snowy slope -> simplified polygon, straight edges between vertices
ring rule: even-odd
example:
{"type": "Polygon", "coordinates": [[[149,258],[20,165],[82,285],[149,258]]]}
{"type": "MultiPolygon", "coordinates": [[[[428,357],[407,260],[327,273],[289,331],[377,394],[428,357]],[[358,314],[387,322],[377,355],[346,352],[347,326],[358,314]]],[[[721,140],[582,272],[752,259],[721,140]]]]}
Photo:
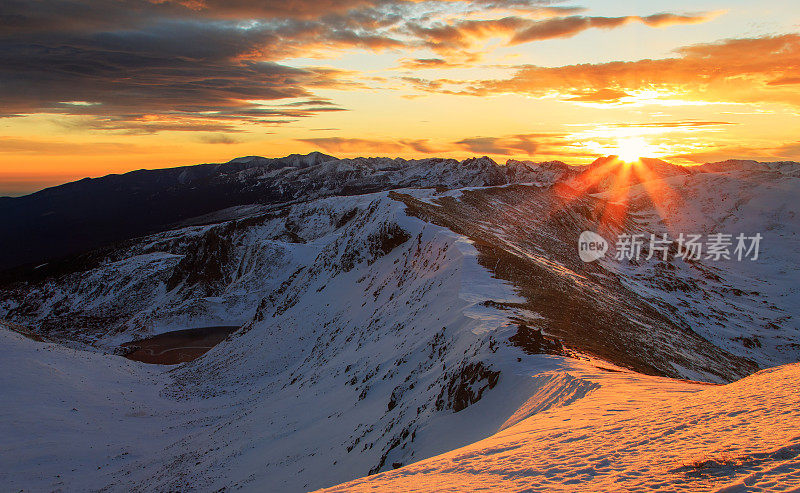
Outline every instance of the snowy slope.
{"type": "MultiPolygon", "coordinates": [[[[8,431],[23,430],[1,454],[14,473],[10,483],[50,489],[62,481],[71,489],[94,488],[106,484],[116,489],[170,490],[190,486],[215,489],[236,484],[255,490],[266,488],[295,491],[326,486],[446,451],[489,435],[513,410],[514,401],[493,401],[473,412],[472,408],[491,389],[513,388],[514,377],[498,382],[499,373],[518,351],[497,342],[514,333],[505,313],[480,303],[488,298],[516,301],[509,286],[490,277],[475,261],[475,250],[462,237],[404,214],[402,204],[381,195],[329,200],[294,212],[305,219],[295,233],[306,241],[291,249],[291,259],[265,264],[290,274],[256,303],[244,300],[254,310],[241,332],[196,361],[166,372],[118,358],[21,340],[3,345],[3,367],[15,367],[1,387],[9,397],[2,406],[8,431]],[[142,444],[127,418],[128,402],[140,402],[145,409],[141,417],[142,444]],[[108,453],[93,451],[83,459],[73,448],[96,442],[106,444],[108,453]],[[70,444],[48,459],[41,459],[56,435],[70,444]],[[48,388],[53,373],[65,381],[56,391],[48,388]],[[356,205],[360,206],[342,225],[340,220],[356,205]],[[92,366],[103,377],[89,381],[92,366]],[[160,429],[163,435],[153,442],[148,437],[160,429]],[[43,388],[44,392],[27,396],[30,388],[43,388]],[[53,424],[36,428],[36,420],[53,424]],[[25,412],[36,401],[36,413],[25,412]],[[89,415],[73,415],[86,408],[89,415]],[[112,396],[126,395],[122,403],[112,396]]],[[[256,243],[275,249],[271,220],[256,221],[237,242],[236,266],[261,265],[256,243]]],[[[231,287],[248,280],[236,278],[208,302],[223,307],[241,294],[231,287]]],[[[146,272],[156,272],[166,256],[130,256],[136,266],[148,259],[146,272]]],[[[172,291],[206,289],[216,278],[189,285],[180,277],[172,291]]],[[[167,301],[152,312],[163,311],[168,322],[175,314],[167,301]]],[[[163,283],[142,282],[156,285],[154,299],[163,302],[163,283]]],[[[100,331],[99,342],[116,337],[100,331]]],[[[98,270],[119,269],[113,261],[98,270]]]]}
{"type": "MultiPolygon", "coordinates": [[[[627,214],[607,222],[607,210],[617,210],[619,195],[597,180],[589,193],[575,194],[582,177],[561,163],[511,163],[503,170],[488,160],[408,162],[383,158],[340,160],[316,154],[273,160],[246,157],[233,164],[238,181],[286,189],[287,202],[221,209],[177,227],[78,256],[0,285],[0,317],[16,324],[13,331],[0,330],[0,417],[0,483],[15,489],[146,491],[231,489],[301,491],[325,487],[396,467],[422,473],[411,464],[477,442],[474,479],[461,477],[469,468],[430,469],[455,481],[508,481],[509,488],[524,485],[525,459],[511,448],[482,449],[481,440],[508,440],[517,429],[548,462],[541,484],[567,488],[571,480],[624,481],[632,488],[668,477],[695,478],[679,451],[755,457],[794,442],[751,438],[752,429],[730,443],[731,450],[689,447],[691,428],[681,428],[679,420],[703,424],[719,439],[727,433],[711,419],[738,406],[767,430],[776,430],[795,415],[770,413],[738,383],[720,388],[629,372],[727,383],[769,366],[797,361],[800,344],[796,280],[798,215],[792,198],[799,190],[795,168],[781,164],[674,172],[671,166],[655,162],[660,185],[681,193],[660,192],[654,205],[652,182],[630,184],[627,214]],[[588,228],[608,236],[627,229],[654,233],[666,227],[768,234],[761,262],[677,265],[580,262],[576,251],[577,235],[588,228]],[[195,362],[164,368],[135,363],[110,354],[119,343],[171,329],[237,324],[241,329],[195,362]],[[595,456],[618,441],[655,461],[657,449],[646,449],[649,439],[675,452],[665,470],[635,476],[641,464],[618,448],[607,466],[595,464],[595,456]],[[552,415],[545,424],[591,447],[547,447],[558,438],[534,422],[552,415]],[[625,415],[648,440],[627,435],[610,424],[616,415],[625,415]],[[493,456],[510,457],[497,473],[486,472],[493,456]],[[61,345],[25,339],[27,327],[61,345]],[[662,429],[656,408],[675,429],[662,429]],[[587,430],[596,424],[602,432],[595,440],[587,430]],[[425,186],[446,183],[437,189],[398,188],[425,186]],[[559,459],[571,466],[552,470],[559,459]]],[[[773,401],[796,407],[782,392],[796,376],[789,366],[777,374],[773,401]]],[[[390,473],[377,480],[403,481],[390,473]]]]}
{"type": "Polygon", "coordinates": [[[569,369],[539,375],[554,380],[567,377],[595,386],[588,394],[565,406],[544,409],[476,443],[400,469],[357,480],[324,491],[335,492],[388,491],[426,492],[431,491],[654,491],[793,491],[800,486],[800,394],[795,390],[800,382],[800,365],[794,364],[766,370],[726,386],[712,386],[623,372],[601,371],[588,365],[573,364],[569,369]]]}
{"type": "Polygon", "coordinates": [[[637,266],[622,262],[607,262],[606,267],[619,273],[632,290],[652,297],[674,310],[674,316],[685,319],[692,328],[717,346],[757,362],[764,367],[800,360],[800,286],[797,282],[798,253],[800,249],[800,205],[795,199],[800,188],[800,168],[783,163],[767,163],[671,177],[655,184],[634,186],[630,192],[630,231],[635,232],[665,234],[675,239],[680,233],[705,235],[716,233],[762,235],[758,260],[740,260],[735,259],[713,261],[706,259],[691,263],[680,261],[665,263],[644,262],[637,266]],[[653,204],[652,195],[659,197],[657,206],[653,204]]]}
{"type": "Polygon", "coordinates": [[[170,426],[181,421],[185,408],[176,402],[164,399],[158,395],[165,375],[163,368],[132,363],[122,358],[67,348],[58,344],[35,342],[15,332],[0,328],[0,387],[3,396],[0,411],[0,482],[4,491],[76,491],[101,488],[108,483],[108,470],[135,457],[150,455],[168,446],[171,438],[170,426]]]}
{"type": "MultiPolygon", "coordinates": [[[[455,450],[391,471],[346,483],[328,491],[463,491],[480,489],[549,491],[669,489],[673,491],[781,491],[800,486],[800,404],[796,390],[800,376],[800,367],[792,365],[766,370],[730,385],[717,386],[639,375],[597,361],[585,362],[535,355],[510,385],[497,387],[498,401],[510,401],[500,413],[486,415],[488,401],[472,406],[473,414],[451,415],[451,423],[436,423],[454,436],[469,431],[468,426],[489,421],[490,437],[457,449],[463,443],[441,443],[442,447],[455,450]]],[[[108,487],[115,491],[152,491],[173,488],[212,490],[219,484],[263,492],[272,484],[263,475],[264,461],[292,450],[280,447],[287,433],[270,432],[269,422],[252,423],[245,434],[251,443],[230,463],[217,459],[223,450],[242,447],[229,428],[223,437],[218,430],[243,425],[241,417],[228,424],[235,412],[214,398],[201,401],[170,399],[157,391],[170,380],[167,371],[121,359],[31,341],[15,333],[1,331],[0,360],[8,370],[0,376],[4,393],[0,481],[10,489],[38,490],[64,488],[68,491],[108,487]],[[175,436],[211,433],[207,449],[192,449],[187,442],[174,443],[175,436]],[[159,474],[142,481],[154,459],[166,454],[175,456],[159,474]],[[225,475],[219,483],[207,480],[210,468],[225,475]]],[[[310,483],[302,488],[283,484],[281,490],[313,488],[315,469],[306,470],[303,458],[286,454],[295,479],[310,483]]],[[[320,427],[307,430],[314,437],[306,450],[316,456],[326,453],[320,427]]],[[[309,409],[296,402],[287,422],[296,423],[309,409]]],[[[235,409],[243,404],[230,399],[235,409]]]]}

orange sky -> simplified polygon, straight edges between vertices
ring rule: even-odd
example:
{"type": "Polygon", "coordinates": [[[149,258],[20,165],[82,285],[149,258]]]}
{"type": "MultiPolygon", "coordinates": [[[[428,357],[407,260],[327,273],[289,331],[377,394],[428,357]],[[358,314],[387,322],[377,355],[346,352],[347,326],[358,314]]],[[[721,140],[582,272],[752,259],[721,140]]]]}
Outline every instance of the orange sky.
{"type": "Polygon", "coordinates": [[[502,163],[507,159],[558,160],[580,165],[606,154],[644,154],[686,164],[731,158],[800,159],[800,6],[794,1],[734,2],[711,1],[550,3],[524,0],[399,2],[297,0],[291,8],[246,1],[164,2],[125,0],[100,7],[84,0],[44,0],[50,8],[11,13],[23,19],[0,35],[0,96],[0,195],[17,195],[70,180],[132,170],[224,161],[243,155],[276,156],[318,150],[339,156],[466,157],[485,154],[502,163]]]}

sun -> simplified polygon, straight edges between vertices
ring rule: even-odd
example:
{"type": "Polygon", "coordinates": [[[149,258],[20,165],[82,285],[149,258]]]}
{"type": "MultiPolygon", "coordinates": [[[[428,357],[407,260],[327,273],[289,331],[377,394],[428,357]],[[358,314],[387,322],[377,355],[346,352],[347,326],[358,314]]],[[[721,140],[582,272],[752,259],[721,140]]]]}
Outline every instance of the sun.
{"type": "Polygon", "coordinates": [[[657,153],[657,149],[653,146],[649,144],[641,137],[632,137],[630,138],[621,139],[617,141],[617,146],[614,153],[623,161],[629,163],[638,162],[640,158],[652,156],[657,153]]]}

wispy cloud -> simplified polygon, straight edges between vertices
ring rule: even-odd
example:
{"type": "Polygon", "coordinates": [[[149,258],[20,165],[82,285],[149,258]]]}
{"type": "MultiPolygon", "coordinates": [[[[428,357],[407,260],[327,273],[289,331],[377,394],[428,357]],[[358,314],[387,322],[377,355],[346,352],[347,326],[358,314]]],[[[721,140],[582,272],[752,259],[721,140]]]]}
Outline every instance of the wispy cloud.
{"type": "Polygon", "coordinates": [[[800,160],[800,141],[773,146],[724,145],[716,145],[708,146],[708,148],[686,153],[676,154],[671,156],[667,156],[667,159],[676,159],[690,161],[697,163],[702,163],[719,161],[731,158],[732,156],[738,159],[751,159],[765,161],[800,160]]]}
{"type": "Polygon", "coordinates": [[[226,134],[211,134],[209,135],[202,135],[199,140],[204,143],[211,144],[223,144],[227,145],[236,144],[240,141],[231,136],[226,134]]]}
{"type": "Polygon", "coordinates": [[[730,125],[734,125],[737,123],[722,121],[702,121],[689,120],[685,121],[654,122],[636,123],[617,123],[608,125],[621,128],[688,128],[709,127],[730,125]]]}
{"type": "Polygon", "coordinates": [[[572,15],[568,16],[556,16],[545,19],[536,19],[520,16],[509,16],[497,19],[487,19],[467,20],[448,23],[444,22],[426,23],[407,23],[404,28],[418,38],[428,48],[441,55],[454,55],[463,54],[462,50],[473,49],[492,37],[504,39],[507,46],[551,39],[572,37],[588,29],[613,29],[633,23],[641,23],[655,28],[659,28],[679,24],[692,24],[710,21],[722,12],[706,12],[693,14],[660,13],[648,16],[625,16],[613,17],[572,15]]]}
{"type": "Polygon", "coordinates": [[[559,67],[519,66],[512,77],[503,79],[460,81],[440,79],[408,78],[403,79],[419,91],[483,96],[493,94],[522,94],[542,97],[558,92],[575,102],[616,102],[638,91],[647,91],[651,100],[666,99],[681,99],[710,102],[766,102],[773,101],[800,105],[800,95],[793,83],[775,84],[776,80],[790,82],[800,64],[800,34],[788,34],[779,36],[727,40],[720,42],[688,46],[678,49],[675,57],[627,62],[569,65],[559,67]]]}
{"type": "Polygon", "coordinates": [[[624,98],[629,98],[632,96],[624,91],[605,88],[597,90],[578,91],[566,99],[566,101],[581,102],[617,102],[624,98]]]}
{"type": "Polygon", "coordinates": [[[473,153],[503,156],[524,156],[532,157],[538,154],[551,152],[555,149],[563,149],[574,144],[568,140],[566,134],[558,133],[535,133],[531,134],[520,134],[505,136],[485,136],[462,139],[453,143],[456,147],[467,150],[473,153]]]}
{"type": "Polygon", "coordinates": [[[369,152],[383,154],[388,154],[402,152],[412,152],[424,155],[434,154],[447,151],[448,147],[432,143],[429,139],[400,139],[398,140],[332,137],[320,138],[297,139],[301,142],[307,143],[329,152],[348,153],[364,153],[369,152]]]}

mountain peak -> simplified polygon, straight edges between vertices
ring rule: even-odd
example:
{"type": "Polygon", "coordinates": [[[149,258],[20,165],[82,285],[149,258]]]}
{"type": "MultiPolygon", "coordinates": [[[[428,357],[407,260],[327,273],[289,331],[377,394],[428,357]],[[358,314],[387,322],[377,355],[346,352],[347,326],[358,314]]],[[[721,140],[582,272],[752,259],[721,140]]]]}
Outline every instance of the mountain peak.
{"type": "Polygon", "coordinates": [[[305,154],[299,154],[295,153],[279,159],[294,163],[301,163],[307,166],[312,166],[338,159],[334,156],[329,155],[316,151],[305,154]]]}
{"type": "Polygon", "coordinates": [[[600,168],[609,169],[615,169],[622,166],[631,164],[635,167],[644,167],[649,171],[662,177],[689,173],[684,166],[674,164],[658,158],[643,157],[639,158],[637,162],[631,163],[621,160],[616,154],[598,158],[589,165],[588,170],[596,170],[600,168]]]}
{"type": "Polygon", "coordinates": [[[338,159],[336,157],[315,151],[305,154],[299,154],[295,153],[279,158],[267,158],[260,156],[245,156],[232,159],[227,164],[237,164],[255,166],[286,167],[290,166],[303,168],[338,159]]]}

